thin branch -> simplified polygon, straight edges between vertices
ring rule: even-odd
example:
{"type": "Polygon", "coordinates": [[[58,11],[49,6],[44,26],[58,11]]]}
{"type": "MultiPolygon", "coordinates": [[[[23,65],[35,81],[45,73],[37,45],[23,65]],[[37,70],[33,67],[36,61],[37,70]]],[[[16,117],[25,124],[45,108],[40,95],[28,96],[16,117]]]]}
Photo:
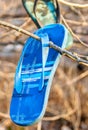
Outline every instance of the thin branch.
{"type": "Polygon", "coordinates": [[[88,60],[85,60],[77,56],[77,53],[73,53],[64,49],[65,50],[62,49],[58,46],[51,42],[50,43],[50,47],[51,47],[58,51],[59,52],[61,53],[59,54],[65,55],[70,58],[76,61],[81,64],[83,64],[87,66],[88,66],[88,60]]]}
{"type": "Polygon", "coordinates": [[[88,56],[79,54],[77,54],[78,56],[86,60],[88,60],[88,56]]]}
{"type": "Polygon", "coordinates": [[[80,10],[72,6],[73,7],[70,7],[72,11],[73,11],[78,15],[79,15],[82,20],[82,21],[86,23],[86,21],[83,15],[80,10]]]}
{"type": "Polygon", "coordinates": [[[14,25],[0,20],[0,25],[10,28],[11,28],[26,35],[30,36],[38,40],[41,40],[38,36],[31,33],[21,28],[14,25]]]}
{"type": "MultiPolygon", "coordinates": [[[[5,37],[11,34],[15,33],[16,37],[15,40],[18,36],[22,35],[18,32],[16,35],[15,31],[16,33],[16,30],[13,30],[9,31],[3,34],[4,35],[0,37],[0,39],[5,37]]],[[[28,18],[27,20],[26,18],[26,22],[25,22],[19,27],[23,28],[27,26],[27,24],[32,20],[28,18]]]]}
{"type": "Polygon", "coordinates": [[[86,44],[82,41],[81,40],[72,30],[67,23],[63,16],[61,14],[61,17],[64,23],[68,29],[71,33],[73,37],[75,37],[83,46],[88,47],[88,45],[86,44]]]}
{"type": "Polygon", "coordinates": [[[0,112],[0,117],[6,118],[10,118],[11,117],[7,114],[0,112]]]}
{"type": "MultiPolygon", "coordinates": [[[[83,64],[87,66],[88,66],[88,60],[85,60],[77,56],[77,54],[73,54],[73,53],[66,50],[64,50],[58,46],[53,43],[54,42],[49,42],[51,48],[52,48],[58,51],[61,55],[65,55],[70,58],[76,61],[81,64],[83,64]]],[[[21,28],[6,22],[0,21],[0,25],[4,25],[3,26],[11,28],[26,35],[30,36],[38,40],[41,40],[41,38],[36,35],[33,34],[21,28]]]]}
{"type": "Polygon", "coordinates": [[[88,8],[88,4],[83,4],[71,3],[64,0],[58,0],[59,2],[68,6],[73,6],[79,8],[88,8]]]}
{"type": "Polygon", "coordinates": [[[75,93],[76,97],[76,110],[77,108],[76,114],[77,118],[75,124],[75,130],[78,130],[79,128],[79,127],[81,120],[81,103],[80,99],[79,94],[76,89],[75,93]]]}
{"type": "MultiPolygon", "coordinates": [[[[71,85],[76,82],[88,76],[88,71],[85,71],[85,72],[81,74],[77,77],[73,79],[73,80],[68,82],[67,85],[71,85]]],[[[66,85],[66,84],[65,83],[65,85],[66,85]]]]}
{"type": "Polygon", "coordinates": [[[58,115],[51,117],[44,117],[43,120],[46,121],[53,121],[57,120],[61,118],[66,118],[72,115],[76,112],[75,108],[74,110],[72,110],[66,114],[58,115]]]}
{"type": "Polygon", "coordinates": [[[39,122],[38,122],[37,126],[37,130],[41,130],[42,126],[42,121],[41,121],[39,122]]]}
{"type": "Polygon", "coordinates": [[[13,78],[14,76],[14,71],[13,73],[11,72],[7,73],[0,71],[0,76],[4,78],[6,77],[13,78]]]}
{"type": "MultiPolygon", "coordinates": [[[[12,122],[10,119],[6,119],[1,122],[3,123],[0,123],[0,125],[1,125],[5,128],[6,126],[6,128],[11,126],[12,122]]],[[[16,128],[16,130],[17,130],[17,129],[16,128]]]]}
{"type": "Polygon", "coordinates": [[[74,24],[75,25],[79,25],[80,27],[80,25],[84,26],[88,26],[88,23],[84,22],[80,22],[68,19],[65,19],[67,23],[74,24]]]}

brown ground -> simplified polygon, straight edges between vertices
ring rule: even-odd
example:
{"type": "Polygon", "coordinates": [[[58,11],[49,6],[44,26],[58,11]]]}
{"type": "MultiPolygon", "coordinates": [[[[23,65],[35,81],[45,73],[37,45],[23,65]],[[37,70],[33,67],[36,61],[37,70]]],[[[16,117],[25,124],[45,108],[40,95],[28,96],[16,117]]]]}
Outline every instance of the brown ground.
{"type": "MultiPolygon", "coordinates": [[[[19,58],[19,56],[23,46],[22,45],[27,38],[28,36],[19,33],[7,28],[2,28],[4,27],[0,26],[0,130],[37,130],[35,129],[42,130],[88,130],[88,67],[84,66],[85,65],[80,65],[76,62],[64,56],[62,58],[55,75],[53,81],[51,91],[47,108],[44,118],[42,122],[42,126],[41,125],[40,123],[30,127],[22,128],[17,126],[11,122],[8,115],[9,111],[9,107],[14,81],[13,81],[16,65],[19,58]],[[42,127],[42,128],[41,129],[38,127],[42,127]]],[[[22,26],[25,29],[31,32],[34,32],[37,28],[28,16],[23,8],[21,0],[20,1],[8,0],[0,0],[0,20],[3,20],[9,22],[18,26],[22,26]]],[[[80,9],[81,8],[76,8],[62,4],[60,4],[61,6],[61,13],[67,20],[68,18],[68,24],[76,35],[80,37],[80,39],[88,45],[88,8],[80,9]]],[[[79,53],[80,54],[88,56],[88,48],[81,45],[79,41],[75,38],[74,39],[74,43],[70,51],[79,53]]],[[[72,2],[78,3],[84,5],[84,4],[88,4],[88,0],[73,0],[72,2]]]]}

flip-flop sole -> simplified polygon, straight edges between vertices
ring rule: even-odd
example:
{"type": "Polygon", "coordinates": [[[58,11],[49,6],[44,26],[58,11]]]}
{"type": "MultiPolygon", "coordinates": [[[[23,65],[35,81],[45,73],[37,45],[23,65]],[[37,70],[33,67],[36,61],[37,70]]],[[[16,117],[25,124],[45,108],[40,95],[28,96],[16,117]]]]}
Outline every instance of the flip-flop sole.
{"type": "MultiPolygon", "coordinates": [[[[22,52],[22,55],[24,52],[24,56],[23,59],[21,54],[21,59],[18,64],[19,67],[19,64],[20,66],[21,60],[23,60],[22,67],[22,73],[21,71],[22,81],[22,91],[20,94],[16,92],[16,87],[15,89],[16,84],[15,83],[14,88],[11,102],[10,109],[10,116],[13,122],[17,123],[16,124],[24,126],[31,125],[39,121],[43,116],[45,112],[47,104],[51,86],[54,74],[59,63],[60,59],[60,55],[57,51],[52,48],[49,48],[49,51],[48,56],[44,70],[44,83],[43,87],[41,91],[39,91],[39,84],[38,84],[41,76],[42,62],[41,63],[42,58],[40,54],[41,54],[41,42],[38,41],[32,38],[29,38],[26,43],[22,52]],[[37,77],[37,81],[36,79],[37,77]],[[31,82],[32,81],[34,82],[31,82]]],[[[50,42],[51,41],[58,46],[62,47],[60,48],[65,48],[67,40],[68,40],[68,32],[66,28],[63,25],[59,24],[53,24],[44,27],[35,32],[35,34],[39,36],[44,34],[47,33],[49,37],[50,42]]],[[[15,76],[16,77],[17,73],[15,76]]]]}
{"type": "Polygon", "coordinates": [[[59,5],[57,1],[57,0],[56,1],[56,2],[52,0],[44,1],[46,0],[40,0],[38,1],[36,6],[36,10],[34,12],[34,0],[22,0],[23,5],[26,10],[28,14],[32,19],[37,26],[38,28],[42,25],[43,26],[56,23],[58,22],[60,18],[59,5]]]}

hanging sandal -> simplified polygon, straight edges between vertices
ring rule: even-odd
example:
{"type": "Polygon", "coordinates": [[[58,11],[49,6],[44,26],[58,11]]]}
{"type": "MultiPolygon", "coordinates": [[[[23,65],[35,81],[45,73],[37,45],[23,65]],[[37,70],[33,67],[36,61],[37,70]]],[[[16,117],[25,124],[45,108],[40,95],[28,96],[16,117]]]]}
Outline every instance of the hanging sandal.
{"type": "Polygon", "coordinates": [[[68,31],[63,25],[59,24],[53,24],[44,27],[36,31],[34,34],[38,35],[41,39],[41,41],[39,41],[33,38],[28,38],[24,47],[16,70],[14,87],[11,101],[10,108],[10,116],[13,122],[19,125],[24,126],[31,125],[41,120],[45,112],[47,104],[51,86],[54,74],[59,63],[61,55],[60,57],[60,55],[57,51],[52,48],[49,47],[49,41],[51,41],[56,45],[62,48],[65,48],[67,44],[68,46],[68,40],[71,44],[72,40],[73,39],[67,40],[69,39],[69,35],[68,31]]]}
{"type": "MultiPolygon", "coordinates": [[[[22,0],[23,5],[27,12],[38,28],[42,27],[46,25],[52,24],[60,22],[60,8],[57,0],[22,0]]],[[[68,30],[69,35],[69,39],[67,40],[71,41],[72,37],[70,33],[69,32],[68,30]]],[[[71,45],[70,46],[74,43],[70,42],[69,42],[67,43],[71,45]]],[[[69,45],[66,45],[66,47],[67,49],[69,45]]]]}
{"type": "Polygon", "coordinates": [[[60,17],[60,12],[59,5],[57,1],[58,0],[22,0],[23,5],[26,10],[28,14],[34,22],[39,29],[42,25],[43,26],[51,24],[56,23],[59,21],[60,17]]]}

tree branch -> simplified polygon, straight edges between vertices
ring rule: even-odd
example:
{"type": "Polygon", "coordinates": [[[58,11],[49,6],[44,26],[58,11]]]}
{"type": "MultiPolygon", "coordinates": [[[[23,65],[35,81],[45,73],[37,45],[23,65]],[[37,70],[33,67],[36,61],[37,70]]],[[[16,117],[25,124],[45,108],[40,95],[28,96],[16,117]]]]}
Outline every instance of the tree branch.
{"type": "Polygon", "coordinates": [[[21,28],[14,25],[0,20],[0,25],[1,25],[5,27],[11,28],[26,35],[30,36],[38,40],[39,40],[41,39],[37,36],[21,28]]]}
{"type": "Polygon", "coordinates": [[[57,120],[61,118],[65,118],[65,119],[70,116],[74,114],[74,113],[78,110],[74,109],[72,110],[66,114],[58,115],[51,117],[43,117],[43,120],[46,121],[53,121],[57,120]]]}
{"type": "Polygon", "coordinates": [[[83,4],[71,3],[64,0],[58,0],[59,2],[68,6],[73,6],[79,8],[88,8],[88,4],[83,4]]]}
{"type": "MultiPolygon", "coordinates": [[[[84,60],[83,58],[78,57],[78,55],[74,53],[73,53],[61,48],[53,43],[53,42],[50,41],[49,44],[50,42],[50,47],[58,51],[61,55],[65,55],[70,58],[76,61],[81,64],[88,66],[88,60],[84,60]]],[[[41,38],[36,35],[33,34],[21,28],[9,23],[2,21],[0,21],[0,25],[5,26],[3,27],[8,27],[13,29],[24,34],[32,37],[38,40],[41,40],[41,38]]]]}
{"type": "Polygon", "coordinates": [[[88,47],[88,45],[82,41],[81,40],[72,30],[67,23],[63,16],[61,14],[61,17],[65,25],[68,29],[72,35],[72,36],[76,38],[80,43],[81,44],[86,47],[88,47]]]}
{"type": "Polygon", "coordinates": [[[10,114],[7,114],[0,112],[0,117],[6,118],[10,118],[9,115],[10,114]]]}

